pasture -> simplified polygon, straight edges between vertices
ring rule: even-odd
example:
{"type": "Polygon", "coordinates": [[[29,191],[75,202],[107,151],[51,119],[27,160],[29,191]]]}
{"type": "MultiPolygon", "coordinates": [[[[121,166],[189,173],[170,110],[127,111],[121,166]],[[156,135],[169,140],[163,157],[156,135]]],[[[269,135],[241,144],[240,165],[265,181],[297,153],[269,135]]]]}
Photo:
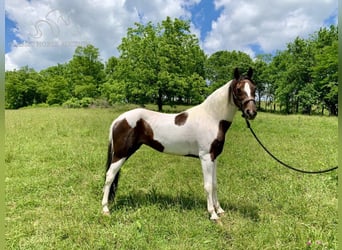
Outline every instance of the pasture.
{"type": "MultiPolygon", "coordinates": [[[[206,201],[200,164],[198,159],[162,154],[144,146],[128,160],[122,169],[116,201],[110,207],[112,214],[109,218],[102,215],[101,204],[107,148],[108,129],[113,119],[132,106],[121,106],[111,109],[84,109],[38,108],[6,111],[6,128],[5,161],[6,166],[5,233],[7,249],[215,249],[337,249],[337,172],[320,175],[305,175],[293,172],[280,166],[265,154],[251,135],[239,113],[228,131],[224,150],[218,159],[218,196],[225,213],[220,224],[212,223],[206,210],[206,201]]],[[[286,162],[310,170],[337,165],[337,117],[302,116],[298,115],[284,116],[265,113],[259,113],[256,119],[251,123],[256,133],[272,152],[286,162]]]]}

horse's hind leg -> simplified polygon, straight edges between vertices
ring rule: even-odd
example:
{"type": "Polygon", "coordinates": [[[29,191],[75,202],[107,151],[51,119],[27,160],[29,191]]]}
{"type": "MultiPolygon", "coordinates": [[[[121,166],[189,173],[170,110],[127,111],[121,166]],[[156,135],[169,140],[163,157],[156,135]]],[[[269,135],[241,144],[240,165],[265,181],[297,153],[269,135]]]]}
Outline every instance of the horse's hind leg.
{"type": "MultiPolygon", "coordinates": [[[[108,202],[111,190],[111,186],[113,185],[113,182],[120,169],[124,162],[125,162],[126,158],[123,158],[111,164],[109,168],[106,173],[106,178],[104,187],[103,192],[102,206],[102,210],[105,215],[109,215],[110,213],[108,206],[108,202]]],[[[114,190],[113,190],[114,192],[116,191],[114,190]]]]}

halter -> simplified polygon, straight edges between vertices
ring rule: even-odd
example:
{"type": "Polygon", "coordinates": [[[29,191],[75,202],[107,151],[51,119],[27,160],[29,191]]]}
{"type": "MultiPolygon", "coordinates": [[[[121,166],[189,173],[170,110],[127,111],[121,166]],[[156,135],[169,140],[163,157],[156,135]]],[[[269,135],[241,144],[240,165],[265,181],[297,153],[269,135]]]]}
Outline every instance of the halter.
{"type": "Polygon", "coordinates": [[[250,101],[254,102],[255,105],[256,103],[256,102],[254,98],[246,98],[244,99],[240,102],[235,93],[233,89],[232,91],[233,99],[234,102],[238,107],[240,111],[243,111],[243,106],[249,102],[252,102],[250,101]]]}
{"type": "Polygon", "coordinates": [[[252,102],[250,101],[254,102],[255,105],[256,103],[256,102],[254,98],[248,98],[244,99],[241,103],[241,109],[242,107],[242,106],[249,102],[252,102]]]}

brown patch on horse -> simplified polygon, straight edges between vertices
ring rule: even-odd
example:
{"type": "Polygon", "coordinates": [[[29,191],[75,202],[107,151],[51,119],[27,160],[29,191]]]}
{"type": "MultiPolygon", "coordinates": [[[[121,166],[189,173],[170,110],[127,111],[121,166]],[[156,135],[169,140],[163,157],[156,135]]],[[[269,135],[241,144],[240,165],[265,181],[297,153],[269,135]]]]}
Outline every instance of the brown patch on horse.
{"type": "Polygon", "coordinates": [[[160,152],[163,152],[164,150],[164,146],[158,141],[153,139],[153,131],[151,127],[145,120],[141,119],[137,121],[135,129],[138,139],[138,143],[147,145],[160,152]]]}
{"type": "Polygon", "coordinates": [[[129,125],[126,119],[123,119],[115,124],[113,128],[112,138],[114,143],[114,156],[111,162],[115,162],[123,158],[129,158],[135,151],[139,149],[142,144],[145,144],[161,152],[164,150],[164,146],[159,142],[153,139],[153,132],[149,124],[145,120],[141,119],[136,122],[136,126],[133,128],[129,125]]]}
{"type": "Polygon", "coordinates": [[[134,144],[133,143],[133,135],[132,128],[128,123],[126,119],[124,119],[114,124],[112,134],[112,138],[114,146],[114,155],[112,159],[113,163],[123,158],[128,157],[130,145],[134,144]]]}
{"type": "Polygon", "coordinates": [[[180,126],[184,125],[188,117],[188,113],[187,112],[183,112],[179,114],[175,117],[175,124],[179,126],[180,126]]]}
{"type": "Polygon", "coordinates": [[[219,123],[219,128],[218,133],[216,138],[212,143],[209,152],[210,152],[211,160],[214,161],[217,157],[222,152],[225,140],[225,134],[231,125],[231,122],[225,120],[221,120],[219,123]]]}

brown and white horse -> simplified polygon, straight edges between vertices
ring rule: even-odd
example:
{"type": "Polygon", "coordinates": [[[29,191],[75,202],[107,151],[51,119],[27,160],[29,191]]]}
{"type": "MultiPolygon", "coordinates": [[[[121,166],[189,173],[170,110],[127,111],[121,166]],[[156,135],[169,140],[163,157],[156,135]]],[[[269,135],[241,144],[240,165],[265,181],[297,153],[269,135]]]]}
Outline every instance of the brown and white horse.
{"type": "Polygon", "coordinates": [[[255,85],[251,79],[253,72],[250,67],[246,76],[240,75],[239,70],[235,68],[234,75],[234,79],[218,89],[208,96],[204,102],[185,111],[177,114],[166,114],[152,111],[140,108],[129,111],[122,114],[112,122],[109,133],[109,142],[106,177],[104,186],[102,204],[104,214],[109,214],[108,201],[113,199],[117,188],[120,168],[129,157],[143,144],[147,145],[161,152],[185,156],[190,156],[199,158],[201,162],[204,180],[204,188],[207,193],[207,208],[210,215],[210,219],[215,220],[219,219],[218,215],[224,213],[218,201],[217,194],[216,160],[222,151],[225,140],[225,135],[231,124],[237,110],[241,110],[245,119],[253,119],[256,117],[255,92],[255,85]]]}

